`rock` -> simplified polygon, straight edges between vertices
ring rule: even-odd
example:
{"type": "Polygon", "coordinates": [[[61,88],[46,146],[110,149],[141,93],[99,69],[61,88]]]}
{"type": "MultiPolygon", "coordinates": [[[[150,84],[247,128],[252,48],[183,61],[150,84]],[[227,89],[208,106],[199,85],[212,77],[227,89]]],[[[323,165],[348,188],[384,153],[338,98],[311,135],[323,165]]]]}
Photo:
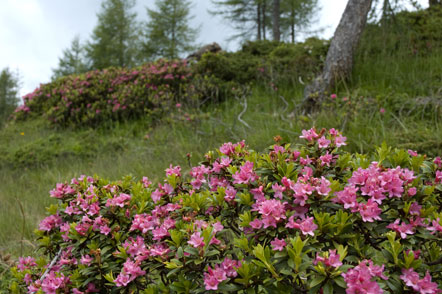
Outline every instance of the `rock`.
{"type": "Polygon", "coordinates": [[[210,52],[213,53],[217,53],[222,51],[222,49],[218,43],[214,42],[214,43],[206,45],[202,47],[198,50],[188,56],[186,59],[191,59],[200,60],[203,54],[210,52]]]}

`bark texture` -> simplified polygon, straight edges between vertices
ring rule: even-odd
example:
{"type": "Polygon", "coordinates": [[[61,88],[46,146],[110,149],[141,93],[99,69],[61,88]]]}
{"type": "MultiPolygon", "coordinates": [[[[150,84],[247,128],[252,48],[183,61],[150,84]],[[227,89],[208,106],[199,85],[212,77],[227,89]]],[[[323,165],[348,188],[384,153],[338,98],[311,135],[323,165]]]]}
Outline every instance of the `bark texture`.
{"type": "Polygon", "coordinates": [[[304,107],[307,112],[312,112],[322,101],[325,98],[326,92],[333,88],[338,80],[345,79],[351,74],[353,63],[353,55],[361,36],[366,23],[368,13],[371,7],[372,0],[349,0],[342,16],[339,24],[335,32],[328,51],[323,71],[312,83],[305,88],[304,95],[304,107]]]}
{"type": "Polygon", "coordinates": [[[280,0],[273,0],[273,40],[279,42],[280,40],[280,0]]]}

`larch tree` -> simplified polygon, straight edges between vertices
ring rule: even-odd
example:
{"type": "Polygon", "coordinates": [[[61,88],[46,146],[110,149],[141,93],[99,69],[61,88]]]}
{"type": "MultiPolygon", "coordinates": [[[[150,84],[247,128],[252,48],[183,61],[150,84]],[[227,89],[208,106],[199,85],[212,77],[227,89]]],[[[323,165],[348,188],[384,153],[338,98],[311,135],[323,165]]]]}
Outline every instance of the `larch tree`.
{"type": "Polygon", "coordinates": [[[146,40],[143,51],[147,59],[151,59],[161,57],[172,59],[178,58],[185,53],[195,49],[195,42],[199,29],[191,27],[189,23],[192,18],[190,12],[191,2],[184,0],[155,0],[156,9],[147,9],[149,20],[145,27],[146,40]]]}
{"type": "Polygon", "coordinates": [[[17,107],[19,99],[19,77],[18,73],[14,73],[8,67],[3,69],[0,73],[0,126],[14,110],[17,107]]]}
{"type": "Polygon", "coordinates": [[[78,74],[83,73],[89,70],[90,66],[89,61],[86,56],[86,51],[85,47],[81,43],[79,36],[75,36],[71,43],[71,46],[63,51],[63,56],[59,60],[58,67],[53,70],[53,74],[52,78],[56,79],[63,76],[74,74],[78,74]]]}
{"type": "Polygon", "coordinates": [[[324,66],[323,72],[309,85],[305,88],[304,95],[304,108],[307,112],[311,112],[324,100],[327,92],[335,86],[337,81],[347,79],[351,73],[353,64],[353,55],[358,44],[367,20],[367,16],[372,4],[372,0],[349,0],[342,16],[339,24],[336,29],[329,48],[324,66]]]}
{"type": "Polygon", "coordinates": [[[295,44],[295,38],[297,34],[297,31],[302,30],[309,26],[312,22],[315,14],[318,10],[318,0],[281,0],[281,31],[284,36],[289,36],[290,41],[295,44]]]}
{"type": "Polygon", "coordinates": [[[267,31],[272,22],[272,5],[270,0],[212,0],[212,3],[217,6],[218,9],[209,12],[214,15],[219,15],[223,17],[229,26],[233,28],[238,33],[231,37],[234,39],[238,38],[248,40],[254,38],[257,40],[267,40],[267,31]]]}
{"type": "Polygon", "coordinates": [[[100,13],[98,13],[98,24],[93,31],[90,41],[87,46],[87,56],[91,61],[93,69],[101,69],[112,66],[129,67],[135,65],[137,62],[136,58],[139,51],[139,26],[136,20],[136,13],[131,11],[135,5],[135,0],[105,0],[102,4],[100,13]]]}

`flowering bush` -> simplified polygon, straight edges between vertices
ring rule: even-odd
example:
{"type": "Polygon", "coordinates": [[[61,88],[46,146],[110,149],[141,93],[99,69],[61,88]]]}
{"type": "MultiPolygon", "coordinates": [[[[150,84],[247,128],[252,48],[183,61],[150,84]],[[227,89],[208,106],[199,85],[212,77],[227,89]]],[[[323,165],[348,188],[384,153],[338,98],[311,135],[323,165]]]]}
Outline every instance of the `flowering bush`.
{"type": "Polygon", "coordinates": [[[97,177],[82,176],[57,185],[49,194],[60,202],[48,208],[49,215],[40,223],[37,233],[44,254],[42,258],[22,257],[12,272],[15,278],[10,288],[12,292],[51,293],[323,293],[441,293],[442,285],[442,162],[439,157],[431,161],[421,154],[381,146],[373,156],[346,153],[340,149],[346,142],[346,138],[334,129],[317,131],[313,129],[303,131],[301,137],[307,142],[299,146],[281,143],[281,138],[275,137],[275,144],[262,154],[246,147],[244,142],[223,144],[218,150],[206,153],[204,161],[184,176],[180,167],[170,165],[163,181],[155,185],[145,176],[140,182],[128,177],[114,183],[97,177]]]}
{"type": "Polygon", "coordinates": [[[187,104],[212,99],[222,99],[231,87],[224,84],[218,84],[209,76],[195,75],[192,69],[185,60],[168,61],[164,60],[159,60],[153,63],[148,63],[134,69],[118,68],[110,68],[99,71],[98,70],[79,75],[74,75],[63,77],[51,83],[42,85],[33,92],[23,97],[23,104],[16,109],[14,118],[20,120],[37,116],[44,116],[53,124],[64,126],[85,126],[96,125],[111,120],[118,120],[136,118],[145,115],[149,115],[154,119],[169,111],[178,102],[187,104]]]}

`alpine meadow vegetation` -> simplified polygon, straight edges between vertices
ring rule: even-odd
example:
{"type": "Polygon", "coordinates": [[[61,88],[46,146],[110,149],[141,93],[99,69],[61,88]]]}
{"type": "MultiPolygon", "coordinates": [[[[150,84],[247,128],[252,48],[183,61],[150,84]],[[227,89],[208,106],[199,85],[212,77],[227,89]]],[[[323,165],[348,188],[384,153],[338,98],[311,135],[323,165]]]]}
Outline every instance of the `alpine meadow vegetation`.
{"type": "Polygon", "coordinates": [[[338,130],[302,130],[303,144],[295,145],[284,143],[277,137],[274,144],[261,153],[247,147],[244,141],[224,144],[217,150],[206,153],[200,165],[194,166],[184,175],[180,166],[169,165],[164,180],[154,184],[146,177],[139,179],[126,177],[118,181],[110,181],[97,177],[83,176],[58,184],[49,194],[59,202],[48,207],[48,216],[42,220],[36,233],[43,254],[38,258],[28,257],[20,258],[17,266],[12,269],[12,293],[20,293],[21,289],[29,292],[58,293],[205,293],[213,291],[221,293],[281,293],[285,292],[316,293],[439,293],[442,280],[442,214],[440,210],[442,190],[442,161],[439,156],[433,160],[410,150],[392,149],[384,145],[369,157],[339,150],[346,144],[346,138],[338,130]]]}
{"type": "MultiPolygon", "coordinates": [[[[136,66],[135,55],[129,54],[125,62],[90,69],[92,58],[87,56],[88,43],[75,39],[60,61],[60,67],[74,74],[66,75],[62,72],[24,97],[14,112],[17,84],[13,88],[6,120],[0,131],[0,293],[146,293],[237,293],[241,294],[304,293],[442,293],[442,200],[441,9],[394,12],[394,19],[368,24],[355,55],[353,72],[349,80],[338,80],[314,113],[305,113],[301,107],[304,89],[323,69],[330,41],[312,37],[295,44],[261,40],[244,42],[237,52],[206,53],[198,60],[161,59],[136,66]]],[[[288,4],[305,4],[306,16],[317,1],[281,1],[281,38],[287,38],[309,21],[293,24],[288,4]]],[[[261,16],[254,32],[264,40],[270,28],[270,0],[250,1],[249,15],[261,16]]],[[[107,20],[132,7],[135,1],[109,0],[107,5],[122,3],[127,6],[115,6],[107,20]]],[[[103,22],[107,6],[103,4],[101,16],[103,22]]]]}

